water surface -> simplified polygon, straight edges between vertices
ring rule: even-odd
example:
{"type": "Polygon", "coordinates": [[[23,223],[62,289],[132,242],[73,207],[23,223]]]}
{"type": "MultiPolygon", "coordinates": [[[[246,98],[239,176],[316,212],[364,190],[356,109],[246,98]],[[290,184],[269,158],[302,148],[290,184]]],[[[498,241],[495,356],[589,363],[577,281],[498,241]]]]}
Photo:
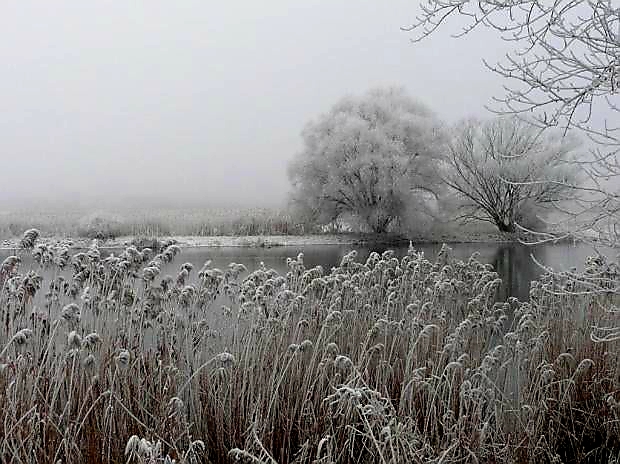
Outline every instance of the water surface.
{"type": "MultiPolygon", "coordinates": [[[[455,258],[466,260],[475,252],[479,253],[479,261],[493,265],[503,281],[499,297],[503,299],[509,296],[515,296],[523,300],[527,299],[529,291],[530,281],[536,279],[543,271],[532,258],[556,270],[567,270],[573,267],[581,269],[587,256],[595,254],[591,247],[583,244],[549,244],[533,246],[512,243],[508,244],[486,243],[450,244],[455,258]]],[[[393,248],[399,258],[407,253],[407,247],[367,246],[363,247],[350,245],[307,245],[266,248],[244,247],[184,248],[179,256],[162,270],[162,275],[170,274],[175,277],[180,265],[185,262],[191,262],[197,270],[208,260],[212,260],[212,267],[224,268],[231,262],[242,263],[251,271],[259,267],[261,262],[283,274],[287,273],[286,260],[303,251],[306,268],[322,265],[327,273],[333,266],[337,266],[344,255],[354,249],[358,250],[358,260],[363,262],[372,251],[382,252],[389,248],[393,248]]],[[[434,260],[441,248],[441,244],[414,244],[415,249],[423,252],[430,260],[434,260]]],[[[24,257],[21,270],[25,271],[36,266],[29,257],[24,257]]],[[[7,250],[0,250],[0,262],[14,252],[7,250]]],[[[613,256],[608,250],[605,254],[613,256]]]]}

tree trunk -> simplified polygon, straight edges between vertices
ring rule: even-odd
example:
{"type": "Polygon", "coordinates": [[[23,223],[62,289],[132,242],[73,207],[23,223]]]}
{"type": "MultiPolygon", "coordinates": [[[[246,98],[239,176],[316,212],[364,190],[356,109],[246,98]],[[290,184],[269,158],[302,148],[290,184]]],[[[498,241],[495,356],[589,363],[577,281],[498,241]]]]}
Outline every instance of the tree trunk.
{"type": "Polygon", "coordinates": [[[511,222],[507,224],[505,222],[501,221],[497,221],[496,224],[498,228],[501,232],[508,233],[514,233],[515,231],[515,226],[514,222],[511,222]]]}
{"type": "Polygon", "coordinates": [[[374,233],[379,234],[386,234],[388,230],[388,228],[392,221],[392,218],[388,217],[387,218],[383,217],[379,217],[376,222],[374,226],[372,228],[374,233]]]}
{"type": "Polygon", "coordinates": [[[375,234],[385,234],[387,231],[387,227],[386,227],[381,224],[377,224],[371,228],[375,234]]]}

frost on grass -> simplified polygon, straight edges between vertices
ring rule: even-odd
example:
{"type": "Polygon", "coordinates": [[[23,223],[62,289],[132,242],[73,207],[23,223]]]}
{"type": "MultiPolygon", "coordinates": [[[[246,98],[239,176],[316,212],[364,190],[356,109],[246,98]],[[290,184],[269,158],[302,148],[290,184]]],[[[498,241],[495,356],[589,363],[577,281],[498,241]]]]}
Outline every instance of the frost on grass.
{"type": "Polygon", "coordinates": [[[284,276],[262,264],[255,270],[233,263],[221,270],[207,262],[199,271],[181,261],[176,277],[161,274],[164,267],[177,259],[181,250],[172,242],[156,250],[127,247],[121,254],[102,257],[97,242],[70,257],[62,246],[39,247],[36,242],[2,263],[0,285],[0,462],[176,462],[333,463],[404,462],[580,462],[587,458],[606,463],[619,454],[619,339],[604,328],[618,326],[618,266],[599,257],[587,260],[585,273],[546,274],[532,284],[528,301],[498,301],[498,274],[474,257],[458,262],[445,247],[433,263],[412,247],[401,260],[391,252],[373,253],[363,262],[352,252],[327,273],[322,267],[307,268],[302,254],[288,260],[284,276]],[[31,269],[21,270],[20,259],[26,252],[37,256],[31,269]]]}

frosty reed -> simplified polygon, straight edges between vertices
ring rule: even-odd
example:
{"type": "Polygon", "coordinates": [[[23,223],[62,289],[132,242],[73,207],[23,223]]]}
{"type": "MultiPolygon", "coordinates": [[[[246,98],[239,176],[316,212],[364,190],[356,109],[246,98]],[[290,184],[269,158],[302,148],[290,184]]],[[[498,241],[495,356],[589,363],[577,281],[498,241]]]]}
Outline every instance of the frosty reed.
{"type": "Polygon", "coordinates": [[[60,243],[42,243],[36,230],[24,233],[20,248],[0,265],[0,462],[261,463],[333,463],[614,462],[620,452],[620,346],[613,333],[592,338],[592,326],[612,326],[620,276],[617,266],[600,258],[589,259],[584,273],[547,274],[532,284],[529,301],[497,301],[498,275],[474,256],[464,262],[453,259],[445,246],[433,263],[412,248],[401,260],[389,251],[359,263],[352,251],[331,271],[305,267],[302,253],[289,261],[285,276],[264,266],[250,270],[234,262],[224,269],[180,263],[177,275],[163,275],[163,269],[177,258],[181,248],[169,241],[158,251],[129,247],[118,254],[103,255],[95,241],[87,250],[73,252],[60,243]],[[29,254],[35,264],[28,269],[22,263],[29,254]]]}

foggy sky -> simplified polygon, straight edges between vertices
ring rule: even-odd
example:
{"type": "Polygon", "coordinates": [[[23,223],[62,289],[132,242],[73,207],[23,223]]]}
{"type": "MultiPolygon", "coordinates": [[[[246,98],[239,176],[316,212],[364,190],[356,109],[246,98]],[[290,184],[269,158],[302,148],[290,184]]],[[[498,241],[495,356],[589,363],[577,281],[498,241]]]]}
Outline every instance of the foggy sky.
{"type": "Polygon", "coordinates": [[[3,65],[0,75],[0,159],[1,163],[0,210],[21,201],[44,205],[52,201],[86,204],[108,197],[115,200],[169,197],[176,201],[198,204],[276,205],[284,202],[289,187],[285,164],[301,147],[300,133],[304,125],[347,94],[358,94],[378,85],[401,85],[449,122],[470,115],[483,115],[492,95],[501,93],[501,80],[483,67],[482,57],[496,62],[508,48],[490,32],[482,31],[459,41],[448,36],[459,27],[449,27],[425,42],[414,45],[400,27],[412,22],[419,8],[416,1],[284,0],[207,2],[203,1],[67,1],[39,2],[21,0],[4,2],[0,8],[0,59],[3,65]]]}

